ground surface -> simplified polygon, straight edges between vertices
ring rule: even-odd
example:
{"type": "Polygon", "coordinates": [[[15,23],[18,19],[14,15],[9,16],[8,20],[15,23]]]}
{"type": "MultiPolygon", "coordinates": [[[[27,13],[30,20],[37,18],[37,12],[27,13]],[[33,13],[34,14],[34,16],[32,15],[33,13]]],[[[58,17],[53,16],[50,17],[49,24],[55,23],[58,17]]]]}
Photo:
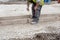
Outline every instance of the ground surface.
{"type": "Polygon", "coordinates": [[[15,4],[11,5],[13,4],[7,5],[4,4],[0,5],[0,40],[60,40],[59,38],[60,38],[59,34],[60,36],[60,4],[56,4],[46,5],[43,6],[41,14],[39,23],[35,25],[30,24],[31,20],[31,16],[27,16],[30,15],[31,15],[31,11],[29,12],[27,12],[25,7],[27,6],[25,4],[19,5],[20,4],[16,5],[15,4]],[[25,9],[25,10],[24,11],[24,9],[25,9]],[[20,13],[21,13],[21,14],[20,15],[20,13]],[[24,17],[24,15],[25,15],[25,16],[24,17]],[[29,21],[29,22],[28,23],[28,21],[29,21]]]}
{"type": "MultiPolygon", "coordinates": [[[[60,14],[50,14],[52,15],[48,14],[50,15],[41,15],[40,19],[39,24],[35,25],[31,25],[30,23],[27,23],[28,16],[26,17],[27,16],[23,17],[23,20],[21,16],[21,18],[19,17],[10,17],[6,18],[8,17],[2,18],[0,18],[0,40],[4,40],[2,39],[9,40],[7,39],[11,40],[14,39],[12,40],[16,39],[17,40],[21,38],[29,38],[33,38],[36,33],[38,36],[38,33],[50,33],[55,34],[54,36],[56,37],[55,35],[57,35],[60,33],[60,14]]],[[[30,17],[29,20],[30,21],[31,21],[30,17]]],[[[43,35],[47,36],[45,34],[43,35]]],[[[42,34],[40,34],[40,35],[41,35],[42,34]]],[[[22,40],[23,39],[21,39],[21,40],[22,40]]],[[[26,39],[24,39],[24,40],[25,40],[26,39]]]]}
{"type": "MultiPolygon", "coordinates": [[[[9,4],[4,5],[6,4],[1,4],[0,7],[0,17],[5,17],[14,16],[18,16],[27,15],[31,15],[32,14],[31,9],[31,4],[30,7],[30,11],[29,12],[26,10],[27,6],[26,4],[11,4],[7,5],[9,4]]],[[[45,5],[42,7],[41,14],[60,14],[60,4],[56,3],[56,4],[45,5]]]]}

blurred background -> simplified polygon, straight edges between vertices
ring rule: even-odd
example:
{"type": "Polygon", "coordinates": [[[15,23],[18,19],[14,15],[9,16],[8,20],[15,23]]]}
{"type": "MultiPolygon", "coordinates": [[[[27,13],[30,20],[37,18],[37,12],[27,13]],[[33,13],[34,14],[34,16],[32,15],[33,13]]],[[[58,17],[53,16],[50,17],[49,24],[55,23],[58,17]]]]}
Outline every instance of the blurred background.
{"type": "MultiPolygon", "coordinates": [[[[0,4],[3,3],[26,3],[27,0],[0,0],[0,4]]],[[[51,3],[53,1],[54,2],[58,1],[56,2],[60,3],[60,0],[44,0],[45,2],[46,4],[46,2],[51,3]]]]}

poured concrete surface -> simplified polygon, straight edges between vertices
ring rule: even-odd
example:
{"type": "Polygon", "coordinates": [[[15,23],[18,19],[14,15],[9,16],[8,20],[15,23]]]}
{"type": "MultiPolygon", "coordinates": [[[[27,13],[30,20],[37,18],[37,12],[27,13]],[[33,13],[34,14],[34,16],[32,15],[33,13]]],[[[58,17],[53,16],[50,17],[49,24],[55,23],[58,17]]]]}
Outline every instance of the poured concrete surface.
{"type": "Polygon", "coordinates": [[[44,5],[42,9],[39,23],[34,25],[30,24],[31,20],[32,20],[30,16],[28,15],[31,15],[31,8],[29,12],[28,13],[25,7],[27,6],[25,4],[19,5],[12,4],[8,5],[3,4],[1,5],[0,6],[0,40],[55,40],[59,40],[60,36],[59,37],[60,33],[60,4],[44,5]],[[25,10],[24,11],[24,9],[25,9],[25,10]],[[24,17],[24,15],[25,15],[25,16],[24,17]],[[29,21],[29,22],[28,23],[28,21],[29,21]],[[37,36],[38,35],[40,36],[37,36]],[[41,38],[42,39],[40,39],[40,38],[41,38]],[[48,38],[49,38],[50,39],[48,39],[48,38]]]}
{"type": "MultiPolygon", "coordinates": [[[[48,14],[44,15],[41,15],[40,20],[41,21],[37,24],[33,25],[29,23],[27,23],[27,19],[25,15],[25,19],[21,20],[23,18],[21,17],[22,18],[18,17],[10,17],[2,18],[4,17],[0,18],[1,22],[0,20],[0,40],[15,40],[13,39],[17,40],[20,39],[18,40],[22,39],[20,40],[27,40],[29,39],[28,38],[32,40],[31,38],[32,38],[36,35],[34,34],[38,35],[38,33],[50,33],[54,34],[53,33],[57,35],[57,37],[60,32],[60,14],[51,14],[47,15],[48,14]],[[14,20],[15,20],[15,22],[11,21],[14,20]],[[27,38],[27,39],[23,39],[26,38],[27,38]],[[19,20],[20,20],[20,21],[19,22],[19,20]],[[8,22],[7,23],[7,21],[8,21],[8,22]],[[16,22],[17,22],[17,23],[16,24],[16,22]],[[24,22],[25,22],[25,23],[24,24],[24,22]],[[5,23],[6,23],[6,24],[5,25],[5,23]],[[12,23],[12,24],[11,25],[11,23],[12,23]]],[[[29,21],[32,19],[30,18],[29,17],[30,20],[29,21]]],[[[48,35],[50,34],[47,34],[48,35]]],[[[44,35],[45,35],[45,34],[44,34],[44,35]]]]}
{"type": "MultiPolygon", "coordinates": [[[[7,5],[9,4],[4,5],[6,4],[1,4],[0,7],[0,17],[5,17],[14,16],[18,16],[27,15],[31,15],[32,14],[31,11],[31,4],[30,7],[30,11],[29,12],[26,10],[27,6],[26,4],[13,4],[7,5]]],[[[60,14],[60,4],[53,4],[49,5],[45,5],[42,7],[41,14],[60,14]]]]}

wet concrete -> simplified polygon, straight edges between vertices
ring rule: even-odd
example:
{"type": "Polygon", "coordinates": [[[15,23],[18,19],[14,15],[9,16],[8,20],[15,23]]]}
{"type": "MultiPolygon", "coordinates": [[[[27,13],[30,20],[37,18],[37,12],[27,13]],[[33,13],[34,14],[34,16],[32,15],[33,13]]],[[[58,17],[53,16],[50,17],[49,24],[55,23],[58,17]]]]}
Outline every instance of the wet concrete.
{"type": "Polygon", "coordinates": [[[7,40],[60,40],[60,34],[48,33],[38,33],[40,34],[36,34],[35,37],[31,38],[24,38],[26,39],[22,38],[24,39],[16,38],[11,38],[7,40]]]}
{"type": "Polygon", "coordinates": [[[44,14],[46,15],[41,15],[40,18],[40,20],[38,24],[34,25],[33,25],[29,23],[27,23],[27,21],[28,19],[30,23],[31,21],[31,15],[29,18],[29,14],[27,17],[27,15],[25,16],[19,17],[21,16],[8,17],[0,17],[0,40],[60,40],[60,14],[44,14]]]}

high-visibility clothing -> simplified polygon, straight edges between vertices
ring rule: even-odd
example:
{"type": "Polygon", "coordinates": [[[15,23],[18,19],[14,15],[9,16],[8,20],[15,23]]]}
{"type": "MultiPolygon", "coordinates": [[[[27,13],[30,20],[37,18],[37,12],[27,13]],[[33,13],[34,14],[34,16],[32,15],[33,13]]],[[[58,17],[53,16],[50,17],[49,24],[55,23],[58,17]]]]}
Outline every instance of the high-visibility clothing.
{"type": "MultiPolygon", "coordinates": [[[[41,0],[40,3],[40,5],[44,5],[44,0],[41,0]]],[[[36,3],[36,0],[33,0],[34,3],[36,3]]]]}

